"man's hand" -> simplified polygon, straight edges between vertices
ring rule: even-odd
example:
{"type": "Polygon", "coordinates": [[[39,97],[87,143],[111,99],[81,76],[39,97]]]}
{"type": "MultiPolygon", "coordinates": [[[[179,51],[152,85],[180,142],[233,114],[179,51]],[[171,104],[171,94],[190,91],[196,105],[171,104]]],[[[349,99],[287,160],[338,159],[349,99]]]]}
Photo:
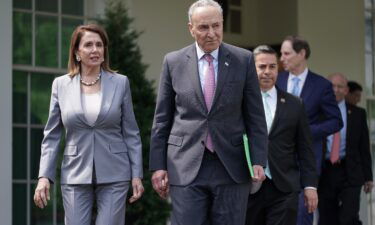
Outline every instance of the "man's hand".
{"type": "Polygon", "coordinates": [[[166,199],[168,195],[169,191],[169,184],[167,171],[163,170],[158,170],[154,172],[151,179],[152,181],[153,189],[158,193],[161,198],[166,199]]]}
{"type": "Polygon", "coordinates": [[[370,193],[372,191],[374,184],[373,186],[373,181],[366,181],[363,187],[364,192],[366,193],[370,193]]]}
{"type": "Polygon", "coordinates": [[[266,177],[265,176],[264,170],[262,166],[256,165],[254,165],[253,168],[254,173],[254,177],[251,179],[255,182],[260,182],[264,181],[266,177]]]}
{"type": "Polygon", "coordinates": [[[133,178],[132,181],[132,187],[133,195],[130,197],[129,202],[132,203],[138,200],[142,195],[144,191],[144,186],[143,188],[142,182],[140,178],[133,178]]]}
{"type": "Polygon", "coordinates": [[[313,213],[316,209],[318,204],[318,195],[316,190],[312,189],[304,189],[304,201],[305,206],[307,209],[309,213],[313,213]]]}
{"type": "Polygon", "coordinates": [[[37,207],[42,208],[42,209],[47,206],[47,201],[50,200],[50,196],[49,192],[50,188],[50,183],[48,179],[49,178],[40,177],[42,178],[39,178],[37,186],[35,190],[34,197],[34,201],[37,207]]]}

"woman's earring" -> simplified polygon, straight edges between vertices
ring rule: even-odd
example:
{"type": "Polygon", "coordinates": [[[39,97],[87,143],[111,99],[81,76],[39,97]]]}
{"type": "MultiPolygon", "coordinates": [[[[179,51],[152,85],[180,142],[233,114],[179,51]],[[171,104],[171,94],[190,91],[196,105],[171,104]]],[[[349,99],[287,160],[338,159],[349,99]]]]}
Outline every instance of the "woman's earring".
{"type": "Polygon", "coordinates": [[[81,60],[80,56],[76,55],[76,59],[79,63],[81,60]]]}

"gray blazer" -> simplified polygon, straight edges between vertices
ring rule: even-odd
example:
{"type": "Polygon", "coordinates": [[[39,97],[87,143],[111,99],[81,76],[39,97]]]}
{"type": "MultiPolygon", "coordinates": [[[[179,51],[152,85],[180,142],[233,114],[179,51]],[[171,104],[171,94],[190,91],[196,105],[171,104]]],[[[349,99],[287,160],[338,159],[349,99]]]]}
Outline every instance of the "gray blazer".
{"type": "Polygon", "coordinates": [[[107,183],[125,181],[138,177],[142,178],[143,174],[142,163],[142,149],[139,131],[134,114],[128,77],[118,74],[102,71],[101,83],[102,93],[102,105],[96,122],[91,127],[86,121],[82,107],[79,75],[72,77],[65,75],[61,76],[53,80],[49,116],[44,132],[44,138],[42,142],[39,177],[46,177],[55,182],[56,162],[63,129],[65,129],[65,148],[61,168],[61,184],[92,184],[93,166],[95,168],[97,183],[107,183]]]}
{"type": "Polygon", "coordinates": [[[150,170],[167,170],[171,185],[186,185],[192,182],[197,175],[201,164],[205,147],[204,142],[209,130],[211,135],[215,151],[232,179],[238,183],[248,182],[250,177],[245,158],[242,137],[243,133],[247,133],[250,141],[252,160],[254,164],[265,166],[267,158],[267,132],[263,106],[253,58],[251,52],[234,46],[223,43],[219,49],[219,61],[216,91],[211,109],[208,113],[198,74],[198,62],[195,43],[180,50],[167,54],[164,60],[161,76],[159,89],[151,136],[150,163],[150,170]]]}

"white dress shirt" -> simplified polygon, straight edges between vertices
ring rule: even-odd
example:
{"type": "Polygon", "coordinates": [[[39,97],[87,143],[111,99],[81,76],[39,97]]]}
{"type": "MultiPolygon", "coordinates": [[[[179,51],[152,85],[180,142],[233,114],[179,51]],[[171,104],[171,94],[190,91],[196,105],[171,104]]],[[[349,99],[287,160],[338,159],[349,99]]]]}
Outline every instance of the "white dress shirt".
{"type": "MultiPolygon", "coordinates": [[[[275,87],[274,85],[271,89],[265,92],[269,94],[269,97],[266,98],[262,97],[264,109],[266,113],[267,107],[266,109],[266,105],[267,103],[269,107],[271,112],[272,117],[272,123],[275,115],[277,103],[277,92],[275,87]]],[[[266,125],[269,127],[273,126],[271,122],[271,125],[266,125]]],[[[270,132],[269,130],[268,133],[270,132]]]]}
{"type": "MultiPolygon", "coordinates": [[[[203,57],[206,53],[199,47],[197,43],[196,42],[197,57],[198,59],[198,67],[200,82],[202,90],[204,90],[205,78],[206,70],[207,72],[209,64],[203,57]]],[[[215,84],[217,85],[218,64],[218,55],[219,49],[216,49],[210,53],[211,55],[214,59],[213,61],[215,74],[215,84]]]]}
{"type": "Polygon", "coordinates": [[[102,98],[102,93],[100,90],[99,92],[91,94],[88,94],[82,93],[82,105],[84,113],[84,115],[88,123],[88,124],[92,126],[96,122],[98,115],[100,111],[102,98]]]}

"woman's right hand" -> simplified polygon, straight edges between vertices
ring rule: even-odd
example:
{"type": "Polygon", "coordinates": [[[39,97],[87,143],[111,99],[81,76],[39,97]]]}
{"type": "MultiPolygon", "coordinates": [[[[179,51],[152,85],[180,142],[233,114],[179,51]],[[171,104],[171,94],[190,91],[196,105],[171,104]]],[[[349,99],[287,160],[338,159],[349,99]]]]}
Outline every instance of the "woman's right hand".
{"type": "Polygon", "coordinates": [[[34,201],[37,207],[42,208],[42,209],[47,206],[47,201],[50,200],[50,192],[49,194],[50,187],[50,183],[48,179],[49,178],[42,177],[40,178],[39,178],[37,186],[35,190],[34,197],[34,201]]]}

